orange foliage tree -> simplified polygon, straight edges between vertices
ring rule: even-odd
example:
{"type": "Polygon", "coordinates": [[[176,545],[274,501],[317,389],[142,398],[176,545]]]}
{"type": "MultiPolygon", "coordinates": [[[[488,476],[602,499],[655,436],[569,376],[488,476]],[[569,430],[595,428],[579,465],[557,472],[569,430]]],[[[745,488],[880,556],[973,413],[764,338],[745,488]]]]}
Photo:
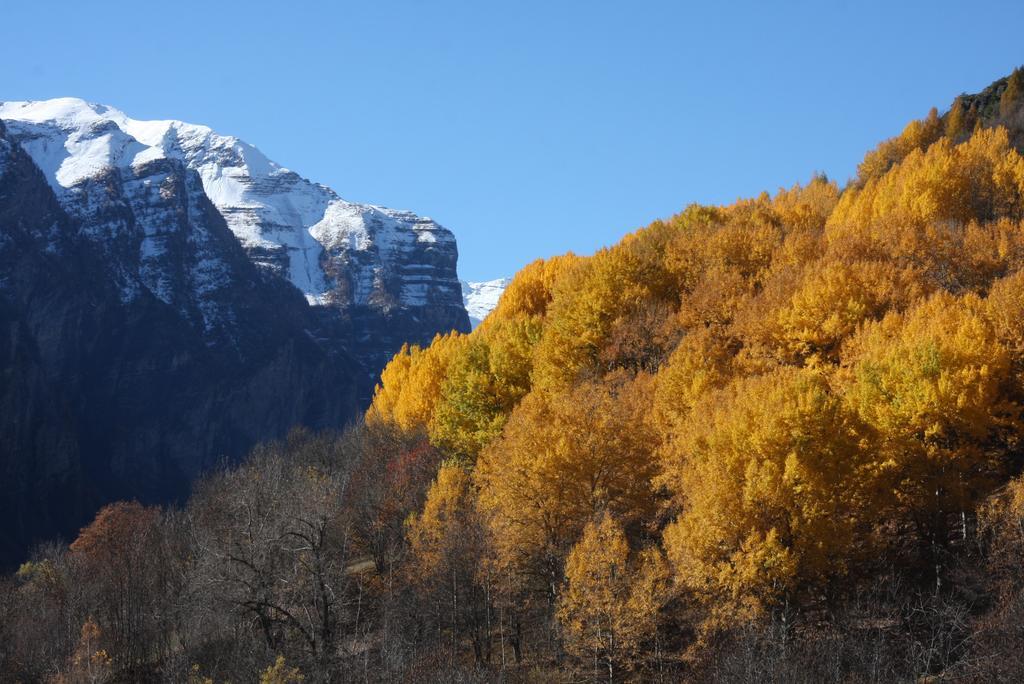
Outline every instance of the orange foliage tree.
{"type": "Polygon", "coordinates": [[[782,601],[842,576],[866,543],[861,528],[864,512],[874,510],[871,484],[874,477],[868,431],[817,371],[784,368],[763,376],[740,380],[704,398],[665,455],[662,479],[676,495],[683,513],[665,532],[665,546],[680,581],[702,599],[715,617],[755,616],[782,601]]]}
{"type": "Polygon", "coordinates": [[[480,489],[480,505],[488,520],[500,565],[517,578],[516,585],[552,601],[557,592],[563,558],[594,513],[608,509],[630,524],[650,518],[656,508],[652,479],[656,472],[654,432],[644,424],[652,382],[645,376],[617,388],[589,383],[563,393],[531,393],[513,412],[501,437],[483,451],[474,475],[480,489]]]}

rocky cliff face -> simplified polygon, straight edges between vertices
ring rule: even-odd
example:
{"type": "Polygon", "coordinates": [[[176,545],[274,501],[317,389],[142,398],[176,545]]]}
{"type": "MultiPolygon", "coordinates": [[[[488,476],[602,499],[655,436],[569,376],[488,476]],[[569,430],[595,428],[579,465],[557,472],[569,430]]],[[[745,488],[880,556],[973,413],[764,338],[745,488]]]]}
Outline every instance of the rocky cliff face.
{"type": "Polygon", "coordinates": [[[258,441],[283,436],[292,426],[339,427],[359,413],[383,364],[404,341],[427,342],[436,332],[469,328],[455,273],[457,253],[451,233],[429,220],[407,213],[349,203],[265,159],[251,146],[181,122],[136,122],[111,109],[70,99],[43,103],[0,103],[0,474],[6,489],[0,500],[0,564],[21,558],[30,542],[59,534],[70,536],[105,502],[122,497],[158,502],[186,494],[192,478],[219,459],[239,457],[258,441]]]}
{"type": "MultiPolygon", "coordinates": [[[[329,188],[310,181],[266,158],[258,149],[234,137],[220,135],[206,127],[175,121],[138,121],[115,109],[70,98],[45,101],[0,103],[0,119],[5,120],[10,134],[40,167],[65,209],[83,220],[93,241],[102,245],[119,234],[118,218],[108,213],[98,215],[95,210],[110,193],[119,194],[128,205],[149,205],[150,195],[163,193],[169,167],[194,171],[187,192],[205,194],[250,259],[262,271],[291,284],[314,309],[322,326],[359,361],[358,393],[367,402],[382,364],[405,342],[426,343],[438,332],[470,329],[457,276],[457,248],[453,234],[432,220],[411,213],[345,201],[329,188]],[[130,179],[116,188],[108,184],[113,174],[130,179]]],[[[125,263],[123,296],[130,297],[140,286],[165,299],[186,298],[214,334],[225,318],[206,294],[220,282],[230,282],[215,259],[205,259],[187,282],[179,282],[164,265],[166,215],[158,208],[145,218],[147,239],[139,245],[138,264],[125,263]]],[[[201,251],[202,235],[191,237],[201,251]]]]}

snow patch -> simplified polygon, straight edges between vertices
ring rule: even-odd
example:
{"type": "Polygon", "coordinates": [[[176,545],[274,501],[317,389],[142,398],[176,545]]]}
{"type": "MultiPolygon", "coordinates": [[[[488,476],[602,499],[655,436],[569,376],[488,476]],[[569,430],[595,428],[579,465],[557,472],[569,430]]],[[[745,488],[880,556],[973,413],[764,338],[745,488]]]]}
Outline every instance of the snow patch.
{"type": "Polygon", "coordinates": [[[460,281],[462,288],[464,305],[469,315],[473,328],[477,327],[497,305],[503,292],[511,281],[511,278],[500,278],[495,280],[475,282],[460,281]]]}

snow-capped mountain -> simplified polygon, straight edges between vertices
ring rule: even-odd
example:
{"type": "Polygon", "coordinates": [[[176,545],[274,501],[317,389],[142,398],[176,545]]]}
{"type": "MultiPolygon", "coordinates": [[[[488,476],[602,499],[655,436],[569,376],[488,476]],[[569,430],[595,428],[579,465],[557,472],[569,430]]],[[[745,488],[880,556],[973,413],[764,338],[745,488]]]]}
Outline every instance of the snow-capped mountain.
{"type": "Polygon", "coordinates": [[[37,102],[0,102],[0,379],[0,477],[9,492],[0,502],[0,565],[22,556],[33,540],[73,534],[104,503],[123,498],[159,503],[186,494],[195,475],[223,459],[241,457],[256,443],[282,437],[294,426],[339,429],[366,407],[381,368],[405,342],[427,344],[436,333],[470,329],[456,272],[457,250],[452,233],[430,220],[408,213],[352,203],[278,165],[241,140],[178,121],[137,121],[114,109],[72,98],[37,102]]]}
{"type": "MultiPolygon", "coordinates": [[[[82,185],[117,168],[125,178],[138,179],[148,188],[158,187],[162,177],[142,178],[140,171],[161,160],[179,160],[198,173],[203,189],[254,262],[285,277],[313,304],[369,305],[384,308],[419,306],[435,303],[457,305],[461,294],[455,271],[456,249],[453,234],[435,222],[412,213],[344,201],[330,188],[310,181],[268,159],[255,147],[232,136],[220,135],[207,127],[173,120],[143,121],[132,119],[116,109],[71,97],[44,101],[0,103],[0,118],[44,173],[64,205],[76,211],[92,211],[96,203],[82,203],[82,185]]],[[[158,233],[148,233],[140,248],[145,259],[159,256],[161,239],[158,233]]],[[[217,278],[214,264],[208,278],[217,278]]]]}
{"type": "Polygon", "coordinates": [[[474,330],[497,305],[502,294],[510,282],[511,278],[500,278],[494,280],[477,282],[461,281],[463,303],[467,311],[474,330]]]}
{"type": "Polygon", "coordinates": [[[432,220],[411,213],[345,201],[329,188],[310,181],[268,159],[255,146],[205,127],[173,120],[143,121],[132,119],[119,110],[69,97],[45,101],[0,103],[0,117],[9,132],[41,170],[65,211],[77,219],[83,236],[96,244],[117,274],[122,299],[129,301],[147,291],[205,329],[207,336],[233,337],[237,316],[232,307],[234,277],[203,208],[210,201],[253,264],[293,285],[320,314],[322,321],[364,367],[359,394],[367,402],[380,369],[404,342],[428,343],[435,333],[470,329],[456,272],[457,247],[452,233],[432,220]]]}

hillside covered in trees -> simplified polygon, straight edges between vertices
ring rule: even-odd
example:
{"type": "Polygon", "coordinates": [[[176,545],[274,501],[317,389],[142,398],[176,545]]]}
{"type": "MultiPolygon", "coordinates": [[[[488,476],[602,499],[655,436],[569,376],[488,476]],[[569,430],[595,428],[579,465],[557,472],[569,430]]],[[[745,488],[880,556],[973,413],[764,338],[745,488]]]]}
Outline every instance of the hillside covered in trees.
{"type": "Polygon", "coordinates": [[[295,434],[287,441],[258,448],[245,465],[208,475],[183,510],[156,510],[129,503],[108,507],[69,545],[45,545],[0,587],[0,679],[19,681],[580,681],[893,682],[933,677],[959,681],[1016,681],[1024,677],[1024,479],[1024,161],[1024,71],[1019,70],[977,95],[960,97],[941,115],[935,110],[865,155],[856,177],[843,187],[825,177],[728,206],[692,206],[589,257],[566,255],[532,263],[515,276],[496,309],[473,333],[437,337],[428,348],[407,347],[388,364],[364,421],[341,435],[295,434]]]}

